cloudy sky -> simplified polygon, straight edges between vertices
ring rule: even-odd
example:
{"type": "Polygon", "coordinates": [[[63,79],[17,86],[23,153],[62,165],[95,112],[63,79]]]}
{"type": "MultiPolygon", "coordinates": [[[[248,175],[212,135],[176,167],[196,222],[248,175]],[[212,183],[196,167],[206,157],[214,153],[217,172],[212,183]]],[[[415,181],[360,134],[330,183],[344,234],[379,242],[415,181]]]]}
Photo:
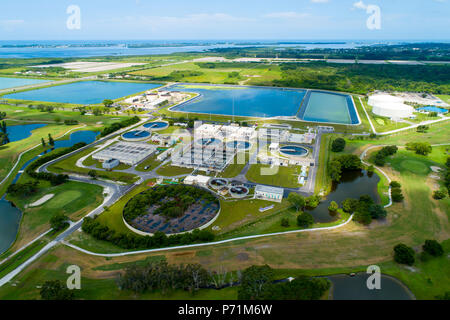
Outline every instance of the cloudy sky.
{"type": "Polygon", "coordinates": [[[101,39],[120,40],[129,39],[144,40],[233,39],[336,40],[340,39],[377,40],[450,40],[450,0],[202,0],[69,0],[17,0],[11,1],[1,0],[0,21],[0,40],[45,40],[49,39],[64,40],[101,39]],[[70,15],[66,11],[71,4],[80,8],[80,29],[67,28],[67,21],[70,15]],[[376,7],[380,9],[380,26],[368,28],[367,23],[372,14],[367,12],[376,7]]]}

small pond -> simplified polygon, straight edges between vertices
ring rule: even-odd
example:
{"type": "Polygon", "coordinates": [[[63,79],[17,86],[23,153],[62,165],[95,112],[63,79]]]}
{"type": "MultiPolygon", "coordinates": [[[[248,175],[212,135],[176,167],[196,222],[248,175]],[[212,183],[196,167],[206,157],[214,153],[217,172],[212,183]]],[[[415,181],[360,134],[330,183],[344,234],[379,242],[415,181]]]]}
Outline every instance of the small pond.
{"type": "Polygon", "coordinates": [[[375,174],[369,176],[366,171],[349,171],[343,173],[341,181],[339,184],[333,184],[332,190],[328,196],[313,210],[307,211],[314,216],[315,222],[330,222],[336,220],[338,217],[330,215],[328,208],[332,200],[341,205],[342,201],[348,198],[353,198],[357,199],[363,195],[368,195],[372,197],[376,203],[380,203],[380,198],[378,194],[377,187],[380,178],[375,174]]]}
{"type": "Polygon", "coordinates": [[[10,142],[12,142],[22,140],[27,138],[31,136],[33,130],[44,127],[47,125],[45,124],[25,124],[23,125],[11,125],[7,126],[7,131],[10,142]]]}
{"type": "Polygon", "coordinates": [[[344,275],[332,275],[327,277],[332,283],[332,296],[333,300],[412,300],[413,296],[407,287],[398,280],[392,277],[384,275],[381,275],[381,289],[368,290],[366,282],[370,275],[365,273],[358,273],[354,276],[344,275]]]}

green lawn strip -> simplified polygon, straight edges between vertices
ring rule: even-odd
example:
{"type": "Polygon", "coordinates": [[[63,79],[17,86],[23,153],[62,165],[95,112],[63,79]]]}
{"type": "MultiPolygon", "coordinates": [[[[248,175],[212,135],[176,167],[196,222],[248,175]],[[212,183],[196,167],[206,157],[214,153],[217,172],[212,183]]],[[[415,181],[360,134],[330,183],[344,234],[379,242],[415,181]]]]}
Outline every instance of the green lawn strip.
{"type": "Polygon", "coordinates": [[[328,174],[327,169],[331,153],[332,153],[331,148],[331,144],[332,140],[336,138],[338,135],[330,134],[323,134],[321,138],[319,156],[320,162],[316,165],[318,166],[317,170],[315,186],[315,194],[320,194],[321,193],[325,195],[328,194],[331,189],[331,180],[328,174]]]}
{"type": "MultiPolygon", "coordinates": [[[[77,160],[87,155],[96,149],[93,148],[88,148],[70,157],[63,160],[57,162],[48,167],[48,171],[56,173],[62,173],[87,175],[93,169],[85,168],[81,168],[76,166],[77,160]]],[[[133,183],[139,179],[139,177],[135,175],[129,173],[117,171],[104,171],[96,170],[97,177],[100,178],[123,182],[129,184],[133,183]]]]}
{"type": "Polygon", "coordinates": [[[143,172],[147,172],[152,170],[156,168],[161,162],[156,159],[157,157],[156,155],[148,158],[143,161],[135,167],[135,170],[143,172]],[[148,168],[146,171],[145,168],[148,167],[148,168]]]}
{"type": "Polygon", "coordinates": [[[0,107],[2,111],[7,113],[7,119],[23,121],[44,122],[54,122],[55,124],[62,123],[66,120],[76,120],[80,123],[84,123],[88,125],[107,125],[122,119],[128,118],[127,116],[119,115],[113,115],[105,114],[97,116],[93,115],[83,115],[77,111],[64,110],[56,109],[52,112],[42,112],[34,108],[28,108],[26,105],[22,106],[13,106],[1,104],[0,107]]]}
{"type": "Polygon", "coordinates": [[[446,95],[442,94],[443,95],[437,95],[438,99],[439,98],[448,104],[450,104],[450,95],[446,95]]]}
{"type": "Polygon", "coordinates": [[[94,237],[81,231],[82,232],[76,232],[69,236],[66,240],[70,243],[81,248],[92,252],[105,254],[118,253],[131,251],[133,250],[128,250],[117,246],[107,241],[95,239],[94,237]]]}
{"type": "Polygon", "coordinates": [[[41,239],[36,241],[21,251],[11,258],[0,265],[0,278],[5,276],[16,268],[24,262],[29,258],[41,250],[48,242],[41,239]]]}
{"type": "Polygon", "coordinates": [[[249,223],[256,222],[266,216],[282,211],[289,207],[289,204],[285,198],[281,203],[276,203],[263,200],[253,199],[251,200],[229,201],[221,200],[221,210],[219,215],[215,222],[207,229],[211,229],[214,227],[219,227],[220,231],[213,231],[218,234],[220,239],[234,237],[234,230],[249,223]],[[260,208],[265,208],[270,206],[273,204],[275,208],[262,212],[259,211],[260,208]]]}
{"type": "Polygon", "coordinates": [[[250,167],[246,175],[247,179],[252,182],[257,183],[276,186],[287,188],[297,188],[301,186],[298,182],[298,176],[300,173],[300,167],[296,166],[291,166],[287,167],[283,166],[278,166],[271,168],[271,165],[256,164],[250,165],[250,167]],[[261,170],[267,170],[266,176],[261,170]]]}
{"type": "Polygon", "coordinates": [[[242,155],[242,153],[238,154],[234,157],[232,161],[225,169],[225,170],[221,172],[218,176],[220,177],[227,178],[231,178],[235,177],[240,174],[240,173],[244,168],[249,160],[249,152],[245,152],[245,156],[242,155]],[[239,162],[246,162],[244,163],[237,163],[239,162]]]}
{"type": "Polygon", "coordinates": [[[174,166],[167,164],[157,169],[159,170],[155,171],[158,175],[172,177],[170,176],[175,176],[189,174],[193,171],[193,169],[174,166]]]}
{"type": "MultiPolygon", "coordinates": [[[[303,230],[297,226],[297,219],[299,212],[292,208],[288,208],[279,212],[275,212],[235,229],[220,236],[221,238],[240,237],[262,234],[266,234],[292,231],[303,230]],[[283,218],[288,219],[289,223],[288,227],[281,226],[281,221],[283,218]]],[[[337,220],[326,223],[315,223],[310,228],[321,228],[337,226],[347,221],[351,215],[339,209],[339,215],[337,220]]]]}

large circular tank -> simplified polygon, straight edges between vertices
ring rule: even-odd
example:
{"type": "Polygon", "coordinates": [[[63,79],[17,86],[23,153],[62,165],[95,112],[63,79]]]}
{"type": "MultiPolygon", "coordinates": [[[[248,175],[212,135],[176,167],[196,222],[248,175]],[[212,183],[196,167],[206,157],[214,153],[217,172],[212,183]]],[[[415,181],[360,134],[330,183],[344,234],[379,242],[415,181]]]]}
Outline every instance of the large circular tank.
{"type": "Polygon", "coordinates": [[[220,189],[224,187],[228,186],[228,180],[223,178],[214,178],[209,181],[210,188],[211,186],[214,189],[220,189]]]}
{"type": "Polygon", "coordinates": [[[301,146],[289,145],[285,146],[280,147],[279,151],[282,155],[290,157],[303,157],[307,155],[308,154],[308,150],[305,148],[301,146]]]}
{"type": "Polygon", "coordinates": [[[156,131],[165,129],[170,125],[166,122],[160,121],[155,121],[157,122],[152,122],[144,124],[143,127],[148,128],[146,129],[151,129],[152,131],[156,131]]]}
{"type": "Polygon", "coordinates": [[[241,185],[242,186],[232,186],[229,190],[230,195],[234,198],[243,198],[248,195],[249,191],[250,190],[246,187],[241,185]]]}
{"type": "Polygon", "coordinates": [[[138,141],[143,140],[149,138],[151,134],[148,131],[144,130],[132,130],[134,131],[127,132],[122,135],[122,137],[124,140],[133,141],[138,141]]]}

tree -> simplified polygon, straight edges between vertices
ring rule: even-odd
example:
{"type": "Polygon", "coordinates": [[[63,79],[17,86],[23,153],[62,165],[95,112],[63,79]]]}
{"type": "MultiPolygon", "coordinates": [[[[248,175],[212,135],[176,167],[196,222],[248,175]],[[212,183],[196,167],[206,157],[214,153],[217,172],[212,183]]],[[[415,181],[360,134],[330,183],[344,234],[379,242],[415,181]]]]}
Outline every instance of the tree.
{"type": "Polygon", "coordinates": [[[357,208],[359,203],[358,200],[350,198],[346,198],[342,203],[342,207],[345,212],[349,213],[353,213],[357,208]]]}
{"type": "Polygon", "coordinates": [[[354,214],[353,219],[353,220],[360,223],[365,225],[369,225],[372,221],[372,217],[370,213],[367,211],[358,211],[354,214]]]}
{"type": "Polygon", "coordinates": [[[50,133],[48,135],[49,141],[49,145],[53,147],[54,147],[55,143],[53,138],[52,137],[50,133]]]}
{"type": "Polygon", "coordinates": [[[390,185],[392,189],[393,188],[401,188],[401,184],[397,181],[391,181],[390,185]]]}
{"type": "Polygon", "coordinates": [[[1,126],[0,128],[3,133],[6,134],[7,132],[7,126],[5,121],[2,121],[1,126]]]}
{"type": "Polygon", "coordinates": [[[54,280],[52,281],[46,281],[43,285],[40,291],[41,298],[44,300],[72,300],[74,297],[73,291],[70,290],[58,280],[54,280]]]}
{"type": "Polygon", "coordinates": [[[111,107],[113,105],[114,101],[109,99],[105,99],[104,101],[103,99],[103,105],[106,107],[111,107]]]}
{"type": "Polygon", "coordinates": [[[409,247],[404,244],[399,244],[394,247],[394,260],[398,263],[402,264],[413,265],[415,261],[415,253],[413,249],[409,247]]]}
{"type": "Polygon", "coordinates": [[[297,218],[297,225],[302,228],[307,228],[311,227],[314,223],[314,219],[312,215],[308,213],[304,212],[303,212],[299,214],[297,218]]]}
{"type": "Polygon", "coordinates": [[[387,212],[383,206],[376,204],[369,207],[369,211],[372,218],[375,219],[385,218],[387,216],[387,212]]]}
{"type": "Polygon", "coordinates": [[[305,198],[302,196],[294,192],[291,192],[288,196],[288,200],[291,204],[292,206],[296,208],[296,211],[298,211],[304,208],[306,203],[305,198]]]}
{"type": "Polygon", "coordinates": [[[334,152],[340,152],[344,150],[345,148],[346,143],[345,139],[341,138],[336,138],[338,139],[333,140],[331,150],[334,152]]]}
{"type": "Polygon", "coordinates": [[[321,197],[317,195],[313,195],[306,198],[305,199],[306,207],[313,209],[317,207],[319,205],[321,198],[321,197]]]}
{"type": "Polygon", "coordinates": [[[57,231],[61,230],[68,224],[67,222],[68,218],[61,212],[59,212],[52,216],[50,220],[50,224],[53,229],[57,231]]]}
{"type": "Polygon", "coordinates": [[[442,256],[444,253],[443,247],[442,246],[438,241],[434,240],[426,240],[423,246],[422,247],[423,250],[429,254],[435,257],[442,256]]]}
{"type": "Polygon", "coordinates": [[[97,177],[97,173],[96,170],[90,170],[88,173],[89,176],[93,179],[95,179],[97,177]]]}
{"type": "Polygon", "coordinates": [[[287,218],[282,218],[281,221],[281,226],[284,227],[288,227],[290,226],[289,219],[287,218]]]}
{"type": "Polygon", "coordinates": [[[329,204],[328,210],[332,212],[336,212],[338,210],[339,206],[337,202],[333,201],[331,201],[330,206],[329,204]]]}
{"type": "Polygon", "coordinates": [[[391,196],[393,201],[396,202],[402,202],[404,198],[404,197],[400,188],[391,188],[391,196]]]}
{"type": "Polygon", "coordinates": [[[442,191],[438,190],[435,190],[433,193],[433,198],[437,200],[440,200],[445,198],[446,197],[446,193],[442,191]]]}
{"type": "Polygon", "coordinates": [[[427,156],[428,154],[432,152],[432,146],[427,142],[410,142],[406,144],[406,149],[409,150],[415,151],[416,154],[427,156]]]}
{"type": "Polygon", "coordinates": [[[259,299],[265,290],[267,286],[269,286],[273,280],[274,276],[273,269],[267,265],[262,266],[252,266],[246,269],[242,273],[241,284],[238,289],[238,300],[254,300],[259,299]]]}
{"type": "Polygon", "coordinates": [[[46,143],[44,139],[45,138],[41,138],[41,143],[44,148],[46,147],[46,143]]]}
{"type": "Polygon", "coordinates": [[[341,179],[341,172],[342,174],[341,163],[337,160],[333,160],[329,162],[328,169],[328,173],[332,180],[336,182],[339,182],[341,179]]]}

